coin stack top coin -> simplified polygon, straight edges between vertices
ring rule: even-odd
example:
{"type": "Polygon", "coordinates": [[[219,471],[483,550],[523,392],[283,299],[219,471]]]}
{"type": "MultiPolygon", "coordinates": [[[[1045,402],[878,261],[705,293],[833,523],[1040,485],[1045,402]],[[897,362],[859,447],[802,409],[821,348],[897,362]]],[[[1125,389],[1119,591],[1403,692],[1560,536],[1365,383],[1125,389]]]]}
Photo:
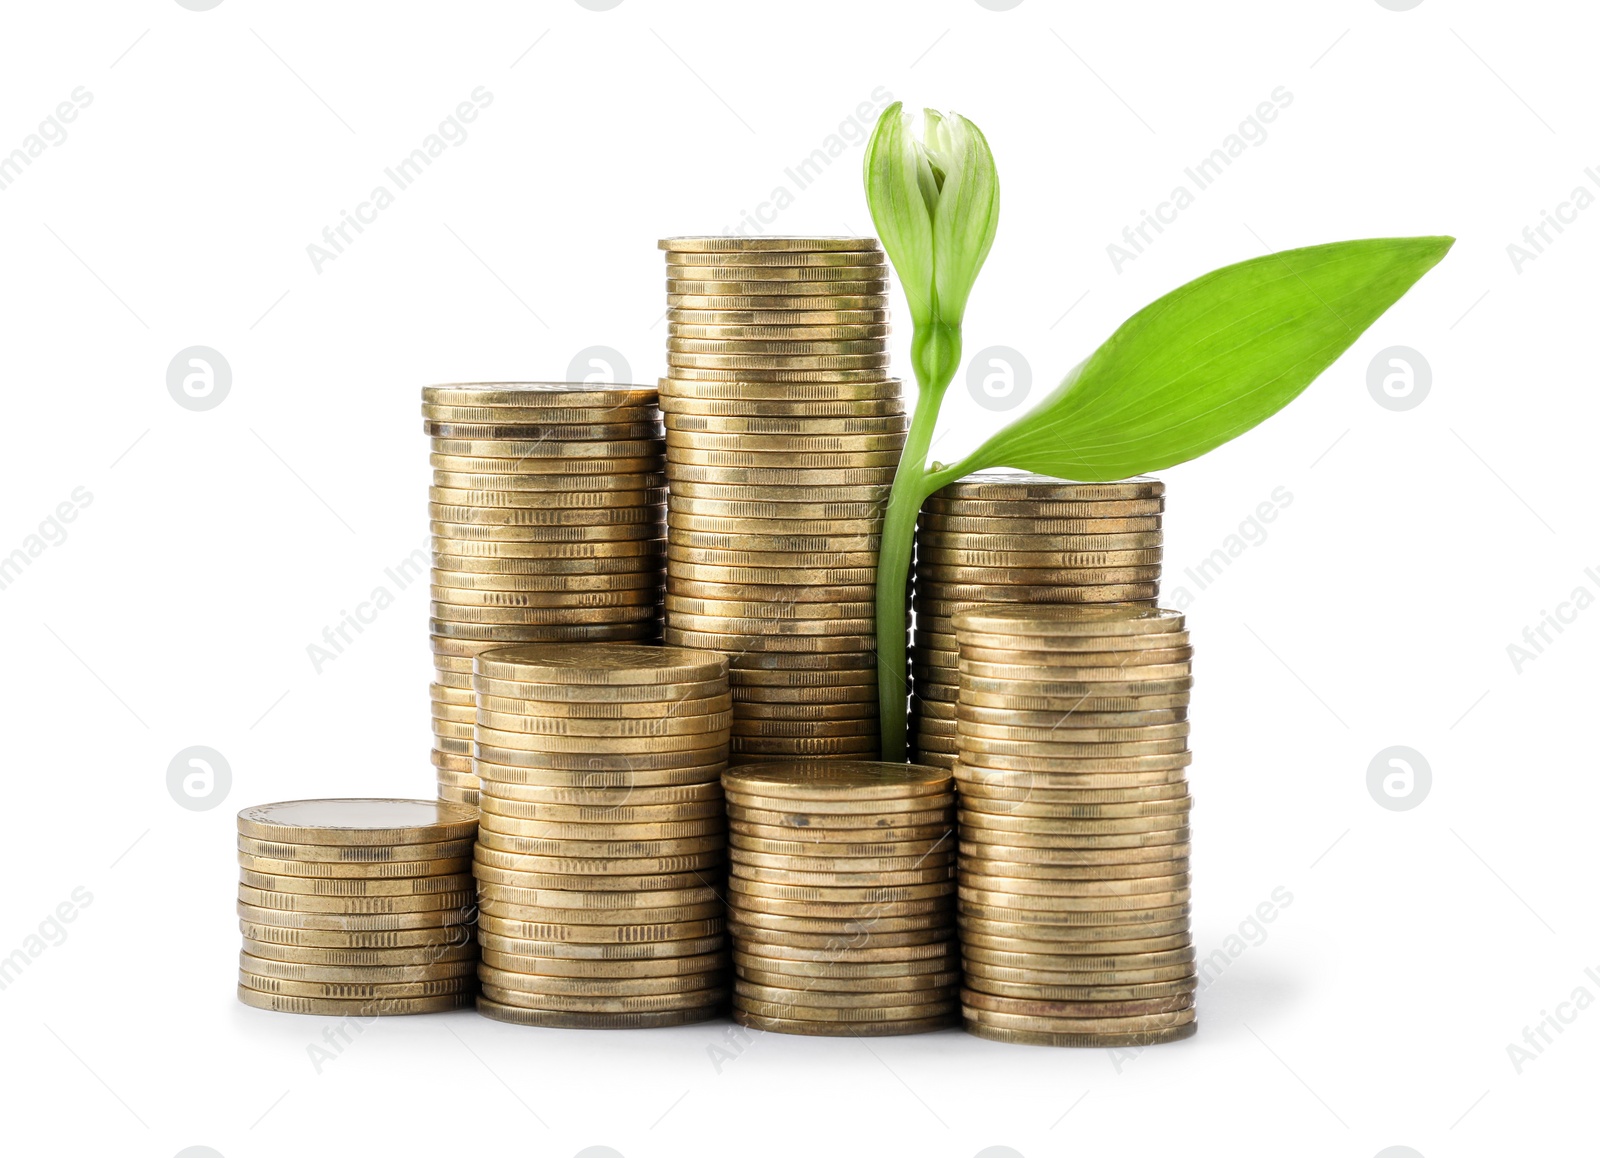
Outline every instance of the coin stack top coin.
{"type": "Polygon", "coordinates": [[[238,814],[239,914],[244,943],[240,958],[238,997],[245,1005],[283,1012],[361,1016],[430,1012],[466,1005],[475,991],[474,899],[470,856],[478,819],[473,809],[443,801],[391,799],[328,799],[281,802],[244,809],[238,814]]]}
{"type": "Polygon", "coordinates": [[[727,961],[721,888],[727,837],[719,777],[726,765],[731,711],[725,657],[711,652],[620,643],[519,645],[483,651],[475,658],[476,738],[481,816],[474,864],[480,905],[480,1013],[499,1020],[546,1027],[635,1028],[683,1024],[715,1016],[727,1002],[727,961]]]}
{"type": "Polygon", "coordinates": [[[913,686],[911,731],[919,761],[949,767],[956,754],[956,638],[950,617],[958,606],[997,604],[1153,604],[1159,590],[1164,483],[1144,477],[1109,483],[1075,483],[1041,475],[987,469],[943,488],[925,500],[918,524],[913,603],[916,613],[912,655],[913,686]]]}
{"type": "Polygon", "coordinates": [[[1059,1046],[1133,1046],[1176,1040],[1194,1033],[1196,974],[1190,924],[1188,736],[1191,649],[1182,614],[1147,607],[988,606],[959,612],[954,618],[959,654],[959,760],[953,768],[960,797],[959,914],[964,977],[963,1016],[969,1032],[999,1040],[1059,1046]]]}
{"type": "Polygon", "coordinates": [[[843,237],[682,237],[662,240],[668,263],[669,377],[661,381],[669,486],[666,640],[729,655],[734,706],[732,752],[737,760],[876,756],[878,747],[874,646],[874,580],[883,509],[908,425],[898,381],[887,377],[887,266],[876,239],[843,237]]]}
{"type": "Polygon", "coordinates": [[[953,917],[953,784],[947,770],[912,765],[827,759],[749,764],[731,768],[723,774],[730,828],[729,918],[736,972],[733,1017],[746,1026],[799,1034],[868,1036],[921,1032],[955,1024],[959,986],[953,917]]]}
{"type": "Polygon", "coordinates": [[[657,640],[659,627],[665,501],[661,422],[654,388],[618,383],[460,383],[424,388],[422,412],[433,449],[429,511],[433,536],[432,633],[437,673],[431,692],[440,798],[476,804],[478,785],[470,766],[474,703],[471,685],[472,657],[481,650],[517,642],[599,640],[657,640]]]}

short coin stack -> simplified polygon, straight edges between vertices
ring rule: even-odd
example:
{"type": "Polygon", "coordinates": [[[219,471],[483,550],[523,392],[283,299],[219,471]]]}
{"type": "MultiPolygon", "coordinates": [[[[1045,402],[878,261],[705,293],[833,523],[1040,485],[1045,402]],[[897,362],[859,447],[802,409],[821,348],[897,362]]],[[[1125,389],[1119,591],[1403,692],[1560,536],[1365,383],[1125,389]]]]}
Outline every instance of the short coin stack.
{"type": "Polygon", "coordinates": [[[283,802],[248,808],[238,813],[239,915],[244,938],[237,997],[246,1005],[283,1012],[361,1016],[430,1012],[468,1005],[475,990],[474,901],[470,854],[478,820],[474,809],[442,801],[383,799],[330,799],[283,802]]]}
{"type": "Polygon", "coordinates": [[[1188,747],[1191,649],[1182,614],[1147,608],[1035,606],[970,609],[954,617],[960,655],[959,760],[954,769],[960,797],[959,907],[964,974],[963,1015],[970,1032],[998,1040],[1065,1046],[1145,1045],[1192,1035],[1196,976],[1190,926],[1188,747]]]}
{"type": "Polygon", "coordinates": [[[724,773],[730,828],[729,922],[735,946],[734,1019],[750,1027],[800,1034],[870,1036],[921,1032],[955,1024],[959,977],[954,937],[952,853],[954,787],[948,771],[912,765],[832,759],[742,765],[724,773]]]}
{"type": "Polygon", "coordinates": [[[429,494],[433,552],[431,628],[438,676],[431,689],[440,797],[475,804],[478,785],[470,765],[473,712],[471,657],[483,649],[521,641],[658,640],[665,500],[660,417],[654,388],[600,383],[484,383],[429,387],[422,390],[425,430],[432,440],[434,480],[429,494]]]}
{"type": "Polygon", "coordinates": [[[721,893],[726,837],[720,776],[726,765],[730,717],[726,659],[713,653],[667,647],[601,643],[521,645],[485,651],[476,657],[476,768],[482,782],[476,863],[481,951],[479,1012],[498,1020],[547,1027],[638,1028],[702,1021],[720,1012],[727,1000],[727,959],[721,893]]]}
{"type": "Polygon", "coordinates": [[[734,708],[732,751],[738,761],[819,756],[875,756],[878,750],[873,588],[883,509],[908,426],[898,380],[887,378],[887,277],[883,251],[872,237],[688,237],[663,240],[668,262],[669,374],[661,383],[670,489],[665,639],[670,643],[719,651],[730,656],[734,708]]]}
{"type": "Polygon", "coordinates": [[[1092,484],[1068,482],[1046,476],[994,470],[979,472],[944,488],[925,501],[919,520],[913,603],[916,613],[912,660],[914,686],[912,731],[918,761],[947,767],[954,763],[956,750],[956,643],[951,618],[957,606],[1000,604],[1152,604],[1157,597],[1162,553],[1163,482],[1149,478],[1092,484]]]}

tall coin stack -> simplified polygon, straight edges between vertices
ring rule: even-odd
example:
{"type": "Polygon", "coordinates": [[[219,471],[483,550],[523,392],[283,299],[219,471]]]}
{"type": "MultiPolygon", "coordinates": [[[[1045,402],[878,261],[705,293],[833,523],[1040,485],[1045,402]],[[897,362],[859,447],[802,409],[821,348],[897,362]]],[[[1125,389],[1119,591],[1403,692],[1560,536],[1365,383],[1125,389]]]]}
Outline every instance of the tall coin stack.
{"type": "Polygon", "coordinates": [[[246,1005],[283,1012],[359,1016],[432,1012],[468,1004],[475,990],[474,899],[470,857],[478,820],[474,809],[442,801],[390,799],[328,799],[284,802],[243,809],[237,817],[240,876],[238,910],[244,939],[237,997],[246,1005]]]}
{"type": "Polygon", "coordinates": [[[661,381],[669,487],[666,640],[729,655],[734,703],[732,754],[740,761],[818,756],[876,756],[879,747],[875,682],[874,579],[884,506],[908,426],[898,380],[886,377],[888,283],[883,252],[872,237],[687,237],[662,240],[668,263],[669,377],[661,381]]]}
{"type": "Polygon", "coordinates": [[[799,1034],[868,1036],[922,1032],[955,1024],[959,988],[953,908],[953,784],[945,769],[865,761],[813,760],[742,765],[723,773],[730,827],[729,919],[736,970],[734,1018],[749,1027],[799,1034]]]}
{"type": "Polygon", "coordinates": [[[429,387],[422,390],[425,430],[432,440],[434,481],[429,494],[433,551],[431,631],[438,675],[431,689],[440,798],[476,804],[478,785],[470,762],[473,720],[472,657],[484,649],[519,642],[658,639],[665,500],[660,417],[654,388],[598,383],[484,383],[429,387]]]}
{"type": "Polygon", "coordinates": [[[634,1028],[683,1024],[712,1017],[727,1004],[727,960],[721,892],[727,836],[720,777],[726,765],[731,712],[724,656],[668,647],[602,643],[575,645],[532,644],[489,650],[476,656],[476,769],[482,782],[476,864],[481,952],[479,1012],[498,1020],[547,1027],[634,1028]]]}
{"type": "Polygon", "coordinates": [[[959,762],[953,767],[960,797],[959,906],[964,975],[963,1014],[969,1032],[999,1040],[1062,1046],[1146,1045],[1187,1037],[1194,1033],[1195,957],[1190,930],[1188,720],[1192,652],[1182,614],[1158,609],[1019,606],[970,609],[954,617],[960,655],[959,762]]]}
{"type": "Polygon", "coordinates": [[[911,665],[913,673],[912,726],[916,760],[949,768],[956,759],[957,648],[951,615],[963,604],[1154,604],[1160,579],[1164,483],[1145,477],[1110,483],[1075,483],[1041,475],[992,470],[979,472],[940,490],[925,501],[918,523],[913,603],[916,613],[911,665]]]}

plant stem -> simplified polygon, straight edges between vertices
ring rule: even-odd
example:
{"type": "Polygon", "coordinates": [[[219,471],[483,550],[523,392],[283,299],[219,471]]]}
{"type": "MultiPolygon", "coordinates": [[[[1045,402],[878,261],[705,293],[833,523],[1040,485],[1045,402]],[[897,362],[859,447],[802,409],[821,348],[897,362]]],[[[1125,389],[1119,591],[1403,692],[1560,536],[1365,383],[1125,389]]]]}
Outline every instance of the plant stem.
{"type": "Polygon", "coordinates": [[[919,385],[918,400],[892,486],[882,528],[876,579],[876,627],[880,745],[882,760],[902,763],[906,758],[907,703],[908,699],[906,597],[917,515],[930,489],[926,459],[945,390],[954,375],[960,354],[960,333],[936,322],[919,328],[913,344],[913,361],[919,385]]]}

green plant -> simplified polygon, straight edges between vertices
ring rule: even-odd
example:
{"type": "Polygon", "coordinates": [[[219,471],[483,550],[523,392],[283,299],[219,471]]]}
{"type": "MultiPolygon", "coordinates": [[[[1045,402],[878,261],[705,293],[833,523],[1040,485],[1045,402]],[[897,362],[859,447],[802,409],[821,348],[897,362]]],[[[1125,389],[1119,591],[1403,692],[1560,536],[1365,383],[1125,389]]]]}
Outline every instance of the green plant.
{"type": "Polygon", "coordinates": [[[1426,237],[1353,240],[1279,252],[1215,270],[1157,299],[1127,320],[1040,403],[953,465],[925,462],[942,397],[960,362],[962,318],[968,295],[995,236],[999,195],[994,160],[980,131],[963,117],[926,113],[925,141],[917,141],[898,102],[884,111],[866,151],[865,184],[874,224],[904,286],[913,323],[912,359],[919,397],[885,513],[876,592],[880,724],[884,759],[905,759],[905,595],[917,512],[930,494],[976,470],[1003,465],[1086,482],[1118,479],[1188,461],[1247,431],[1288,404],[1449,251],[1453,237],[1426,237]]]}

